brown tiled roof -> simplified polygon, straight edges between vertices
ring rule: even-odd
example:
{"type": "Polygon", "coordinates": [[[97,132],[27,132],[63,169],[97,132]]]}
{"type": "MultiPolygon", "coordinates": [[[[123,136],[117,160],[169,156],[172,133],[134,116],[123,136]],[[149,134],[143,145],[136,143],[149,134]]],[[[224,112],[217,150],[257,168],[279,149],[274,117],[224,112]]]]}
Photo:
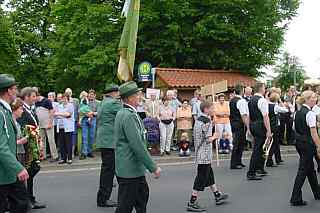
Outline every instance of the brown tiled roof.
{"type": "Polygon", "coordinates": [[[239,83],[245,86],[252,86],[256,83],[255,79],[237,71],[213,70],[184,69],[166,68],[156,68],[156,74],[158,78],[164,82],[170,87],[200,87],[208,84],[215,83],[220,81],[227,80],[228,87],[233,87],[239,83]]]}

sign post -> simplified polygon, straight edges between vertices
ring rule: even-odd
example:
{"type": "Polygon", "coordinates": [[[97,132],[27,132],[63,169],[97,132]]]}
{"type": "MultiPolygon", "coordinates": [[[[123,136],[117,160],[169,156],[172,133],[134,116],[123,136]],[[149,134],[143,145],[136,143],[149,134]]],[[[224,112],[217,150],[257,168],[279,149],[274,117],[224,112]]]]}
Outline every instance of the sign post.
{"type": "Polygon", "coordinates": [[[155,78],[156,72],[156,68],[152,68],[151,70],[152,78],[152,88],[155,88],[155,78]]]}

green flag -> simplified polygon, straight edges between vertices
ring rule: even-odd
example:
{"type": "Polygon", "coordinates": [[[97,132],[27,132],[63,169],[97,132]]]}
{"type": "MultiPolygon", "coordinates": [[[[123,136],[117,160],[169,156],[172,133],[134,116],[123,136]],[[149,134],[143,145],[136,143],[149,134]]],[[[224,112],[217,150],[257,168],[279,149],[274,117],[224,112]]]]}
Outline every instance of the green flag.
{"type": "Polygon", "coordinates": [[[127,81],[132,80],[135,58],[136,46],[138,27],[139,22],[140,0],[126,0],[130,2],[127,4],[128,8],[126,21],[123,30],[119,46],[119,52],[120,56],[117,74],[119,79],[126,82],[127,81]]]}

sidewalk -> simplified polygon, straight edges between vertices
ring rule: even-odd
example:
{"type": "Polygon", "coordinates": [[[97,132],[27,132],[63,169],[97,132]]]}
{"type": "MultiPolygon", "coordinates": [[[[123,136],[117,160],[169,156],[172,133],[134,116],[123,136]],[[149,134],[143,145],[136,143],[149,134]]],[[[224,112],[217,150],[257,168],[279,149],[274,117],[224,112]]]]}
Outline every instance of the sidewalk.
{"type": "MultiPolygon", "coordinates": [[[[88,158],[84,160],[79,160],[79,158],[75,157],[72,165],[58,165],[58,163],[50,163],[46,161],[41,162],[41,168],[42,171],[51,170],[60,170],[74,168],[85,168],[100,167],[101,163],[101,160],[100,153],[95,153],[95,158],[88,158]]],[[[180,157],[178,156],[178,152],[172,152],[170,156],[166,155],[162,157],[158,156],[153,156],[153,158],[158,164],[171,163],[183,163],[190,162],[194,161],[194,153],[189,157],[180,157]]],[[[295,154],[297,153],[295,147],[293,146],[281,146],[281,155],[295,154]]],[[[244,158],[249,158],[251,155],[251,151],[245,151],[243,155],[244,158]]],[[[229,155],[220,155],[220,159],[230,159],[231,155],[232,154],[227,154],[229,155]]]]}

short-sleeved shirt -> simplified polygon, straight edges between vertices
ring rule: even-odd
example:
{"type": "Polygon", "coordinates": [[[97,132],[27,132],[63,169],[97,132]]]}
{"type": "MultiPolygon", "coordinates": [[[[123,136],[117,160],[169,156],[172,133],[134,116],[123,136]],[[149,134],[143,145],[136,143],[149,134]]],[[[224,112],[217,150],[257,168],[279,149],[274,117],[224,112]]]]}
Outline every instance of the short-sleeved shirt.
{"type": "Polygon", "coordinates": [[[240,98],[242,98],[237,102],[236,106],[239,111],[241,116],[245,115],[249,115],[248,103],[245,99],[240,96],[236,96],[240,98]]]}
{"type": "Polygon", "coordinates": [[[257,95],[263,97],[259,99],[258,102],[258,107],[262,114],[264,116],[269,114],[269,104],[267,100],[261,95],[259,94],[255,94],[257,95]]]}
{"type": "Polygon", "coordinates": [[[310,111],[308,112],[306,116],[306,120],[308,127],[313,128],[315,128],[317,123],[317,119],[316,114],[314,111],[313,112],[309,106],[304,104],[304,106],[308,108],[310,111]]]}
{"type": "Polygon", "coordinates": [[[64,129],[65,132],[73,132],[74,130],[74,108],[73,104],[69,103],[65,104],[67,105],[59,104],[58,108],[58,112],[62,113],[63,112],[69,112],[71,115],[72,116],[67,118],[63,117],[59,117],[58,120],[57,127],[57,131],[59,131],[59,129],[64,129]]]}
{"type": "MultiPolygon", "coordinates": [[[[228,102],[224,102],[223,104],[217,103],[214,104],[214,111],[218,113],[226,113],[230,114],[229,102],[228,104],[228,102]]],[[[230,121],[229,116],[221,117],[219,117],[215,115],[215,123],[218,124],[226,124],[230,123],[230,121]]]]}

